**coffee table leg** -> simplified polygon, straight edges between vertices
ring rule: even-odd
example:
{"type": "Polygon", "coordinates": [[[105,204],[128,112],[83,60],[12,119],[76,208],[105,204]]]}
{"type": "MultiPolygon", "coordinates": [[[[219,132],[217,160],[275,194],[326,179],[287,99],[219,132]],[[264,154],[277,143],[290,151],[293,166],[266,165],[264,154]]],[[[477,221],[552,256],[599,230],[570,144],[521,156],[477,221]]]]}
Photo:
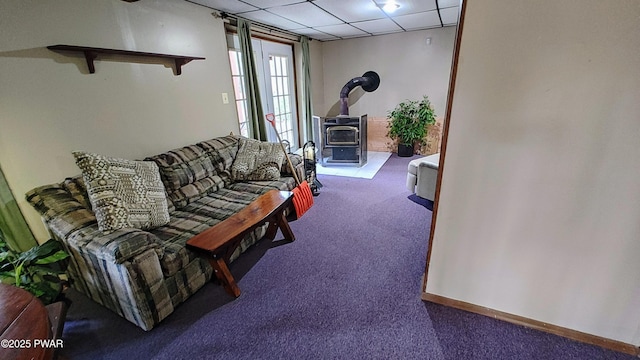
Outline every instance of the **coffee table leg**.
{"type": "Polygon", "coordinates": [[[284,214],[284,212],[282,212],[277,215],[276,216],[276,222],[282,233],[285,239],[291,242],[295,240],[295,237],[288,223],[284,214]]]}
{"type": "Polygon", "coordinates": [[[278,229],[278,223],[275,221],[270,220],[269,223],[265,236],[268,240],[274,240],[275,237],[278,229]]]}
{"type": "Polygon", "coordinates": [[[218,258],[211,259],[211,257],[208,261],[212,267],[216,276],[221,283],[226,292],[230,295],[235,297],[235,298],[239,297],[241,292],[228,268],[226,263],[224,259],[218,258]]]}

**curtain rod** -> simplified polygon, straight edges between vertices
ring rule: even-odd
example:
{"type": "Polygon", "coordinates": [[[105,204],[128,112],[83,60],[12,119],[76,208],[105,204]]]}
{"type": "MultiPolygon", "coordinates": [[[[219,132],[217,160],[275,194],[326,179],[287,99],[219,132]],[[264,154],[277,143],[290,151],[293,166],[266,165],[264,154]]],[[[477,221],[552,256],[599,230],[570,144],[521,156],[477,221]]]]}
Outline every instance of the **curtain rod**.
{"type": "MultiPolygon", "coordinates": [[[[260,35],[269,36],[293,42],[300,42],[301,38],[301,35],[286,31],[272,26],[246,19],[247,21],[251,22],[251,30],[256,32],[256,34],[260,35]]],[[[219,12],[217,11],[212,13],[213,16],[221,19],[230,26],[237,29],[237,22],[238,18],[245,19],[236,15],[229,14],[224,12],[219,12]]]]}

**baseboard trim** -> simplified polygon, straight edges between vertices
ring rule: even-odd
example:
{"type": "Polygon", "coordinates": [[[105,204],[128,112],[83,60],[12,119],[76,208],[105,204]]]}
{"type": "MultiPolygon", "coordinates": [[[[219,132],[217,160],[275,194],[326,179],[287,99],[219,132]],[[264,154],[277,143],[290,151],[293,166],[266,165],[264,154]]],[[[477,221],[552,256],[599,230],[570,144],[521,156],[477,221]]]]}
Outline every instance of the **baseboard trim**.
{"type": "Polygon", "coordinates": [[[494,318],[511,323],[557,335],[581,342],[599,346],[611,350],[629,354],[636,356],[640,356],[640,348],[630,344],[597,336],[566,328],[511,314],[458,300],[424,292],[422,294],[422,300],[427,301],[494,318]]]}

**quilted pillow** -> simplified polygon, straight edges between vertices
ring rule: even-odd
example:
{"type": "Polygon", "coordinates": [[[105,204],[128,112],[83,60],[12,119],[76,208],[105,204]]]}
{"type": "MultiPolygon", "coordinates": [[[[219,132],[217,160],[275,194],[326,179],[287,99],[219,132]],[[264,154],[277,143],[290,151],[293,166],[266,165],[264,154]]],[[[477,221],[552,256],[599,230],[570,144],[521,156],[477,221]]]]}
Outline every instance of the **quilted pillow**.
{"type": "Polygon", "coordinates": [[[170,221],[164,185],[161,180],[158,167],[154,162],[144,161],[135,161],[113,158],[100,155],[82,152],[73,152],[77,165],[81,170],[91,204],[97,220],[99,229],[106,234],[121,228],[130,228],[149,229],[166,224],[170,221]]]}
{"type": "Polygon", "coordinates": [[[239,148],[231,168],[231,175],[234,181],[265,180],[278,180],[280,177],[280,170],[285,156],[279,143],[262,142],[258,140],[244,138],[240,138],[239,143],[239,148]]]}

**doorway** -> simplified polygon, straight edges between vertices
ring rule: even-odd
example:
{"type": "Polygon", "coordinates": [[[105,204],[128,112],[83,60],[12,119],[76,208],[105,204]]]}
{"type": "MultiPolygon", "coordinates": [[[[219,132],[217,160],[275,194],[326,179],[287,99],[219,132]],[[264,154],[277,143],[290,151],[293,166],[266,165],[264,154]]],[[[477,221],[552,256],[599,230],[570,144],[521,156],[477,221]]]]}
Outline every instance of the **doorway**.
{"type": "MultiPolygon", "coordinates": [[[[293,49],[292,45],[260,39],[252,39],[252,42],[260,92],[261,102],[265,114],[274,113],[276,127],[282,139],[288,141],[290,145],[290,151],[296,151],[299,147],[298,124],[295,88],[293,49]]],[[[231,68],[235,99],[241,135],[249,137],[249,133],[246,92],[244,86],[244,79],[245,73],[241,65],[238,38],[236,34],[229,34],[227,39],[229,46],[229,57],[231,68]]],[[[271,126],[265,122],[268,142],[277,142],[277,137],[271,126]]]]}

